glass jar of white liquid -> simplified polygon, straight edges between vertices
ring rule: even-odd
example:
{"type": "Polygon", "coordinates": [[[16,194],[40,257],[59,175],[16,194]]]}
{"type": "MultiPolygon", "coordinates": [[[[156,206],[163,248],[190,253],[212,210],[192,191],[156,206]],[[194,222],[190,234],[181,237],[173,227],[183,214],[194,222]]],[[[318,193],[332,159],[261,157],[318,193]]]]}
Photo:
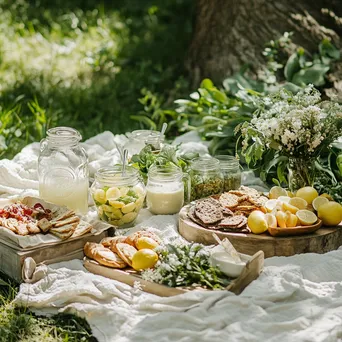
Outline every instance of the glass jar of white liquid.
{"type": "Polygon", "coordinates": [[[48,130],[46,139],[43,139],[40,144],[40,153],[38,161],[39,193],[41,198],[49,202],[59,205],[64,205],[71,209],[82,213],[86,213],[88,209],[88,190],[89,186],[88,175],[88,158],[86,152],[79,144],[82,137],[78,131],[72,128],[66,127],[57,127],[48,130]]]}
{"type": "MultiPolygon", "coordinates": [[[[186,193],[190,195],[190,179],[188,175],[184,174],[181,169],[175,166],[165,166],[153,165],[148,172],[148,179],[146,188],[147,192],[146,199],[148,209],[154,214],[165,215],[178,213],[184,204],[184,182],[188,188],[186,193]]],[[[190,198],[187,198],[186,201],[189,202],[190,198]]]]}

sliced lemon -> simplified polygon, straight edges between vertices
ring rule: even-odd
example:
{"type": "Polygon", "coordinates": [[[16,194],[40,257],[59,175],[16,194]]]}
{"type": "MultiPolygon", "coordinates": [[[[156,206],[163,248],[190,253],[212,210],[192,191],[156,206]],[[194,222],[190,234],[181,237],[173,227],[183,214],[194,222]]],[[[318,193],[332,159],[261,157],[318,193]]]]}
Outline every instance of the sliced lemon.
{"type": "Polygon", "coordinates": [[[154,267],[158,260],[158,254],[154,251],[150,249],[141,249],[134,254],[132,258],[132,267],[137,271],[154,267]]]}
{"type": "Polygon", "coordinates": [[[144,202],[144,197],[142,197],[144,196],[140,197],[136,200],[135,204],[137,209],[140,209],[142,206],[144,202]]]}
{"type": "Polygon", "coordinates": [[[277,199],[271,199],[269,200],[265,203],[265,207],[268,212],[272,212],[276,207],[278,203],[279,203],[277,199]]]}
{"type": "Polygon", "coordinates": [[[114,208],[113,207],[109,205],[104,204],[100,207],[102,207],[103,211],[108,212],[112,212],[116,209],[114,208]]]}
{"type": "Polygon", "coordinates": [[[277,220],[278,226],[282,228],[286,228],[286,221],[287,217],[286,213],[282,211],[278,211],[276,214],[276,218],[277,220]]]}
{"type": "Polygon", "coordinates": [[[100,189],[96,189],[94,192],[93,197],[95,201],[101,204],[107,203],[106,202],[106,194],[104,190],[100,189]]]}
{"type": "Polygon", "coordinates": [[[269,196],[270,199],[277,199],[281,196],[287,196],[287,191],[279,186],[275,186],[270,189],[269,196]]]}
{"type": "Polygon", "coordinates": [[[136,218],[137,217],[137,213],[135,212],[130,212],[126,214],[120,219],[124,222],[122,223],[129,223],[133,222],[136,218]]]}
{"type": "Polygon", "coordinates": [[[145,249],[154,249],[160,245],[155,241],[155,240],[151,238],[146,236],[143,236],[139,238],[136,243],[136,246],[138,250],[145,249]]]}
{"type": "Polygon", "coordinates": [[[277,220],[275,215],[270,213],[266,213],[268,214],[265,214],[266,221],[269,228],[277,228],[277,220]]]}
{"type": "Polygon", "coordinates": [[[278,199],[279,201],[289,203],[289,202],[291,199],[291,197],[287,196],[279,196],[278,199]]]}
{"type": "Polygon", "coordinates": [[[134,210],[136,206],[135,203],[132,202],[132,203],[127,204],[122,207],[121,210],[124,214],[128,213],[134,210]]]}
{"type": "Polygon", "coordinates": [[[305,226],[312,225],[317,222],[317,216],[313,212],[303,209],[305,210],[301,210],[297,211],[296,215],[299,220],[301,224],[305,226]]]}
{"type": "Polygon", "coordinates": [[[312,186],[308,186],[299,189],[296,194],[296,197],[299,197],[305,200],[308,204],[312,204],[313,200],[317,197],[318,197],[318,193],[315,188],[311,187],[312,186]]]}
{"type": "Polygon", "coordinates": [[[290,199],[289,204],[291,204],[293,206],[297,207],[299,209],[306,209],[308,205],[308,203],[303,199],[299,197],[294,197],[290,199]]]}
{"type": "Polygon", "coordinates": [[[109,220],[108,223],[114,226],[119,226],[120,224],[120,220],[109,220]]]}
{"type": "Polygon", "coordinates": [[[109,202],[109,200],[114,200],[118,199],[121,195],[120,190],[116,187],[113,187],[109,188],[106,192],[106,198],[109,202]]]}
{"type": "Polygon", "coordinates": [[[122,197],[127,195],[128,191],[130,190],[129,187],[120,187],[120,194],[122,197]]]}
{"type": "Polygon", "coordinates": [[[329,201],[333,201],[333,199],[329,194],[325,193],[322,194],[318,197],[324,197],[328,199],[329,201]]]}
{"type": "Polygon", "coordinates": [[[144,194],[144,192],[142,188],[138,186],[134,186],[133,189],[134,192],[136,193],[138,197],[142,197],[144,194]]]}
{"type": "Polygon", "coordinates": [[[289,228],[295,227],[297,226],[298,220],[297,216],[294,214],[293,214],[289,211],[287,212],[286,213],[286,227],[291,227],[289,228]]]}
{"type": "Polygon", "coordinates": [[[121,208],[125,206],[126,205],[122,202],[115,200],[111,200],[110,198],[109,203],[113,208],[121,209],[119,208],[121,208]]]}
{"type": "Polygon", "coordinates": [[[318,211],[319,207],[324,204],[329,202],[329,199],[325,197],[320,197],[320,196],[316,198],[315,198],[312,203],[313,208],[317,211],[318,211]]]}
{"type": "Polygon", "coordinates": [[[282,207],[285,212],[288,211],[289,211],[294,214],[299,210],[298,208],[294,206],[289,203],[284,202],[283,204],[282,202],[282,207]]]}

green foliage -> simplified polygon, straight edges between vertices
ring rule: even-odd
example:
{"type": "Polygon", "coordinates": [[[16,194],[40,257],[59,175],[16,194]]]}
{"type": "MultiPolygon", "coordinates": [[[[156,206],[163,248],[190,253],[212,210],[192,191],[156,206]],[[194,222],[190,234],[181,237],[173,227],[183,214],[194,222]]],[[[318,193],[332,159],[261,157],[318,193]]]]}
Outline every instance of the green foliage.
{"type": "MultiPolygon", "coordinates": [[[[85,139],[104,130],[110,130],[115,133],[122,133],[144,126],[129,117],[139,112],[141,105],[137,100],[141,95],[141,90],[147,86],[149,91],[168,101],[178,97],[177,86],[184,71],[179,62],[184,59],[191,32],[191,13],[193,4],[191,0],[150,0],[142,1],[138,0],[103,2],[92,0],[51,1],[45,0],[0,0],[2,10],[0,26],[0,75],[1,79],[0,106],[4,109],[14,109],[16,98],[22,97],[27,101],[35,99],[46,112],[46,120],[56,120],[48,116],[58,114],[55,124],[72,126],[80,130],[85,139]]],[[[24,104],[20,110],[20,119],[24,122],[31,119],[35,120],[29,107],[24,104]]],[[[31,139],[25,141],[26,133],[23,129],[20,143],[1,157],[10,157],[31,139]]],[[[40,140],[40,134],[38,129],[33,140],[40,140]]]]}
{"type": "Polygon", "coordinates": [[[15,105],[11,108],[0,108],[0,158],[5,157],[11,158],[12,157],[27,144],[43,138],[47,129],[55,124],[58,119],[58,112],[50,112],[42,108],[41,107],[36,99],[26,102],[22,97],[16,98],[15,105]],[[25,108],[29,111],[30,115],[29,116],[23,115],[25,108]]]}

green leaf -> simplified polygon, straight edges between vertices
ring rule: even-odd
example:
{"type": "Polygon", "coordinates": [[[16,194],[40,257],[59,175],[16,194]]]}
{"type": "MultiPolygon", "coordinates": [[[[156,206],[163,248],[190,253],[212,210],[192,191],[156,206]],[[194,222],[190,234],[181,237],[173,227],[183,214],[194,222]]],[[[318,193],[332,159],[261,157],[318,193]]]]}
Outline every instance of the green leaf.
{"type": "Polygon", "coordinates": [[[148,117],[144,115],[131,115],[130,118],[134,120],[142,123],[148,127],[153,130],[156,130],[157,128],[156,124],[148,117]]]}
{"type": "Polygon", "coordinates": [[[330,68],[329,66],[322,64],[315,64],[311,67],[306,69],[303,69],[296,73],[293,77],[292,82],[298,85],[314,84],[316,86],[321,86],[325,84],[325,79],[324,77],[330,68]]]}
{"type": "Polygon", "coordinates": [[[293,53],[289,58],[285,66],[284,71],[284,75],[287,81],[292,81],[293,76],[300,70],[300,66],[298,53],[296,52],[297,53],[293,53]]]}
{"type": "Polygon", "coordinates": [[[207,79],[203,79],[200,85],[201,88],[204,88],[209,90],[213,88],[214,86],[213,82],[210,79],[206,78],[207,79]]]}
{"type": "Polygon", "coordinates": [[[326,57],[330,58],[334,60],[339,60],[340,58],[340,50],[335,47],[328,39],[323,39],[321,43],[319,45],[319,52],[322,57],[326,57]]]}

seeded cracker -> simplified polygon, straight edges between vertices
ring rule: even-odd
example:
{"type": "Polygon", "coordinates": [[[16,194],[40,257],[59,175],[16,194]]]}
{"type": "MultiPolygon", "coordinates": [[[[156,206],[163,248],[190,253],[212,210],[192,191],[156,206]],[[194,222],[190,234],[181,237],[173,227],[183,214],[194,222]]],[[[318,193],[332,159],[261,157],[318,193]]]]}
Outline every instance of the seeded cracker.
{"type": "Polygon", "coordinates": [[[210,225],[216,223],[221,220],[223,219],[223,211],[222,213],[223,208],[219,201],[216,200],[212,198],[205,198],[207,199],[200,200],[196,202],[195,206],[194,215],[206,225],[210,225]]]}

